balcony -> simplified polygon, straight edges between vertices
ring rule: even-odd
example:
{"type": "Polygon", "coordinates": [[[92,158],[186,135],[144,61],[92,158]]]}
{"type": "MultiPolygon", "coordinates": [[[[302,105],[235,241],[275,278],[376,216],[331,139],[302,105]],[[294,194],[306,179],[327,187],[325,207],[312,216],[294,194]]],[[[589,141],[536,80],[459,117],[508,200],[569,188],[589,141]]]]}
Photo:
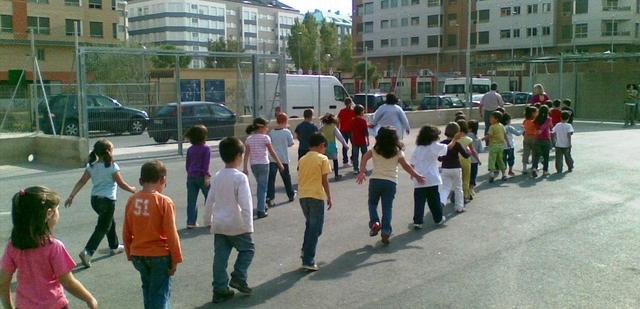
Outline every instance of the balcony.
{"type": "Polygon", "coordinates": [[[631,36],[631,32],[629,31],[602,31],[602,35],[603,37],[618,36],[618,37],[625,36],[631,36]]]}
{"type": "Polygon", "coordinates": [[[631,6],[603,6],[603,11],[607,12],[626,11],[631,11],[631,6]]]}

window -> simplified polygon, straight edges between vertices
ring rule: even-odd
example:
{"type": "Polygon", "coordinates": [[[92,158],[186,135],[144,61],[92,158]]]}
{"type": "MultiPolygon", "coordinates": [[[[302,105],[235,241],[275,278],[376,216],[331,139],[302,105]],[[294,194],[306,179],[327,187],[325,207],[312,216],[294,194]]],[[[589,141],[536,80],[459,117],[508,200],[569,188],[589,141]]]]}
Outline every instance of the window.
{"type": "Polygon", "coordinates": [[[393,38],[391,39],[390,40],[390,46],[392,47],[396,47],[397,45],[397,39],[393,38]]]}
{"type": "Polygon", "coordinates": [[[381,42],[380,44],[382,48],[385,48],[389,46],[389,40],[387,39],[383,39],[379,42],[381,42]]]}
{"type": "Polygon", "coordinates": [[[439,27],[439,15],[429,15],[427,18],[427,23],[429,28],[439,27]]]}
{"type": "Polygon", "coordinates": [[[364,4],[364,15],[368,15],[373,14],[374,9],[374,5],[373,2],[369,2],[364,4]]]}
{"type": "Polygon", "coordinates": [[[116,23],[112,23],[112,37],[113,39],[117,39],[118,37],[118,24],[116,23]]]}
{"type": "Polygon", "coordinates": [[[36,55],[37,56],[37,60],[42,61],[46,60],[45,59],[45,49],[43,48],[37,48],[36,55]]]}
{"type": "Polygon", "coordinates": [[[112,108],[117,106],[112,100],[102,96],[94,96],[93,99],[94,103],[93,103],[95,107],[103,107],[112,108]]]}
{"type": "Polygon", "coordinates": [[[408,25],[408,18],[402,18],[401,21],[401,27],[407,27],[408,25]]]}
{"type": "Polygon", "coordinates": [[[572,39],[572,26],[570,25],[563,25],[561,31],[561,35],[562,39],[569,40],[567,39],[572,39]]]}
{"type": "Polygon", "coordinates": [[[401,4],[402,6],[406,6],[409,5],[409,0],[401,0],[401,4]]]}
{"type": "Polygon", "coordinates": [[[32,31],[36,34],[46,34],[46,35],[50,34],[50,22],[49,18],[45,17],[40,17],[28,16],[27,21],[27,25],[29,30],[34,30],[32,31]]]}
{"type": "Polygon", "coordinates": [[[501,8],[501,16],[510,16],[511,14],[511,7],[505,7],[501,8]]]}
{"type": "Polygon", "coordinates": [[[486,23],[490,21],[490,11],[488,10],[482,10],[478,11],[478,22],[481,23],[486,23]]]}
{"type": "Polygon", "coordinates": [[[440,47],[440,41],[439,43],[440,37],[439,35],[429,35],[427,38],[427,47],[430,48],[436,48],[440,47]]]}
{"type": "Polygon", "coordinates": [[[29,0],[26,2],[32,3],[43,4],[47,4],[50,2],[47,0],[29,0]]]}
{"type": "Polygon", "coordinates": [[[449,26],[453,26],[457,25],[457,14],[448,14],[447,18],[449,25],[449,26]]]}
{"type": "Polygon", "coordinates": [[[586,23],[582,23],[580,24],[576,24],[575,27],[575,38],[587,38],[588,36],[588,24],[586,23]]]}
{"type": "Polygon", "coordinates": [[[401,46],[408,46],[409,40],[408,38],[401,38],[401,46]]]}
{"type": "Polygon", "coordinates": [[[575,14],[587,14],[588,12],[588,0],[576,0],[575,3],[575,14]]]}
{"type": "Polygon", "coordinates": [[[538,12],[538,4],[532,4],[527,6],[527,13],[530,14],[537,14],[538,12]]]}
{"type": "Polygon", "coordinates": [[[11,33],[13,31],[12,28],[12,15],[0,15],[0,32],[7,32],[11,33]]]}
{"type": "Polygon", "coordinates": [[[80,6],[80,0],[64,0],[64,4],[70,6],[80,6]]]}
{"type": "Polygon", "coordinates": [[[117,9],[117,5],[116,0],[111,0],[111,6],[112,10],[116,11],[115,10],[117,9]]]}
{"type": "Polygon", "coordinates": [[[398,7],[398,0],[390,0],[390,8],[394,8],[398,7]]]}
{"type": "Polygon", "coordinates": [[[440,0],[428,0],[427,6],[430,7],[436,7],[441,5],[440,0]]]}
{"type": "Polygon", "coordinates": [[[550,3],[543,3],[542,6],[542,12],[551,12],[551,8],[552,4],[550,3]]]}
{"type": "Polygon", "coordinates": [[[449,34],[447,37],[447,45],[448,47],[452,47],[457,46],[457,35],[453,34],[449,34]]]}
{"type": "Polygon", "coordinates": [[[364,32],[367,33],[372,33],[373,31],[373,22],[365,22],[364,25],[364,32]]]}
{"type": "Polygon", "coordinates": [[[364,6],[361,4],[357,6],[356,10],[357,16],[363,16],[364,14],[364,6]]]}
{"type": "Polygon", "coordinates": [[[364,41],[364,46],[368,49],[366,50],[372,51],[374,48],[373,41],[369,40],[370,41],[364,41]]]}
{"type": "Polygon", "coordinates": [[[488,31],[480,31],[482,32],[478,32],[478,44],[480,45],[484,45],[489,44],[490,34],[490,32],[488,31]]]}
{"type": "Polygon", "coordinates": [[[101,22],[90,22],[90,36],[96,38],[102,38],[103,36],[103,23],[101,22]]]}
{"type": "Polygon", "coordinates": [[[418,17],[412,17],[411,20],[411,24],[412,26],[416,26],[420,24],[420,18],[418,17]]]}
{"type": "Polygon", "coordinates": [[[551,27],[549,26],[543,26],[542,29],[542,35],[545,36],[549,36],[551,33],[551,27]]]}
{"type": "Polygon", "coordinates": [[[537,36],[537,30],[539,29],[535,28],[527,28],[527,37],[537,36]]]}
{"type": "Polygon", "coordinates": [[[102,0],[89,0],[89,8],[100,9],[102,9],[102,0]]]}
{"type": "Polygon", "coordinates": [[[414,5],[418,5],[420,4],[420,0],[411,0],[411,4],[414,5]]]}
{"type": "Polygon", "coordinates": [[[389,0],[382,0],[380,4],[381,4],[381,9],[388,9],[389,7],[389,0]]]}
{"type": "Polygon", "coordinates": [[[512,37],[515,38],[519,38],[520,36],[520,29],[513,29],[512,37]]]}
{"type": "Polygon", "coordinates": [[[398,27],[397,19],[392,19],[390,22],[390,26],[391,28],[395,28],[398,27]]]}
{"type": "Polygon", "coordinates": [[[431,92],[431,83],[429,82],[418,82],[417,85],[417,92],[420,93],[430,94],[431,92]]]}
{"type": "Polygon", "coordinates": [[[389,28],[389,20],[382,20],[380,23],[380,27],[381,29],[385,29],[389,28]]]}
{"type": "Polygon", "coordinates": [[[569,16],[572,14],[573,8],[573,2],[571,1],[566,1],[562,3],[562,9],[561,7],[562,16],[569,16]]]}
{"type": "Polygon", "coordinates": [[[520,15],[521,11],[521,7],[519,6],[514,6],[511,13],[513,15],[520,15]]]}
{"type": "Polygon", "coordinates": [[[415,46],[419,45],[419,37],[411,37],[411,46],[415,46]]]}
{"type": "Polygon", "coordinates": [[[500,30],[500,39],[507,39],[511,37],[511,30],[500,30]]]}
{"type": "Polygon", "coordinates": [[[78,35],[82,35],[82,29],[80,20],[72,19],[66,19],[65,22],[65,29],[66,35],[71,36],[75,35],[76,33],[76,24],[77,22],[78,31],[78,35]]]}

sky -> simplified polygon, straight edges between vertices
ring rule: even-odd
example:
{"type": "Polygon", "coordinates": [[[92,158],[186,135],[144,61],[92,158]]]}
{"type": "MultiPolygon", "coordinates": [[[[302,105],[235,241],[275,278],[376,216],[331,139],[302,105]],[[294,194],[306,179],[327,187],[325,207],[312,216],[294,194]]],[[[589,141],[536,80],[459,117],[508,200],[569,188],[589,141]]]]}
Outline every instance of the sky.
{"type": "Polygon", "coordinates": [[[350,15],[351,11],[352,1],[350,0],[280,0],[284,3],[297,9],[302,13],[306,13],[308,11],[314,11],[315,9],[319,9],[322,11],[326,11],[330,10],[333,12],[340,10],[341,14],[350,15]]]}

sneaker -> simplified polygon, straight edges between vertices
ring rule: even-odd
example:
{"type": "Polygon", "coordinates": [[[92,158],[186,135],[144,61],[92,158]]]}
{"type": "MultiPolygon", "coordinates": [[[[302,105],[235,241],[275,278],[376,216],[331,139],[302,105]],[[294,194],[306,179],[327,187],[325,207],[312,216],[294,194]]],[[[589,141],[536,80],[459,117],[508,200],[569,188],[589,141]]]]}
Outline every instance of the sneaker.
{"type": "Polygon", "coordinates": [[[220,303],[230,299],[234,296],[235,292],[232,290],[228,289],[225,291],[214,291],[212,299],[213,304],[214,303],[220,303]]]}
{"type": "Polygon", "coordinates": [[[445,223],[446,219],[446,218],[443,214],[441,221],[436,223],[436,225],[443,225],[445,223]]]}
{"type": "Polygon", "coordinates": [[[342,179],[344,177],[341,175],[336,175],[334,179],[336,180],[334,181],[338,181],[342,179]]]}
{"type": "Polygon", "coordinates": [[[466,211],[463,207],[462,209],[458,209],[457,208],[456,213],[460,214],[466,212],[466,211]]]}
{"type": "Polygon", "coordinates": [[[274,199],[269,199],[265,201],[267,202],[266,203],[267,207],[271,208],[275,206],[275,204],[273,200],[274,199]]]}
{"type": "Polygon", "coordinates": [[[569,168],[568,171],[570,174],[573,170],[573,166],[572,168],[569,168]]]}
{"type": "Polygon", "coordinates": [[[79,255],[80,259],[82,263],[85,267],[89,268],[91,267],[91,263],[92,255],[88,253],[88,251],[87,250],[83,250],[79,255]]]}
{"type": "Polygon", "coordinates": [[[387,245],[391,242],[389,241],[390,235],[386,234],[385,234],[381,234],[381,240],[383,244],[387,245]]]}
{"type": "Polygon", "coordinates": [[[414,229],[419,230],[423,228],[423,224],[419,224],[415,223],[413,225],[414,229]]]}
{"type": "Polygon", "coordinates": [[[193,229],[198,227],[198,224],[187,224],[186,228],[189,229],[193,229]]]}
{"type": "Polygon", "coordinates": [[[346,168],[351,167],[351,163],[350,165],[347,161],[347,163],[343,163],[343,167],[346,168]]]}
{"type": "Polygon", "coordinates": [[[507,179],[508,179],[506,175],[505,175],[501,177],[502,182],[503,181],[507,181],[507,179]]]}
{"type": "Polygon", "coordinates": [[[242,293],[247,294],[252,294],[252,290],[245,281],[243,281],[235,279],[232,278],[229,282],[229,286],[237,290],[242,293]]]}
{"type": "Polygon", "coordinates": [[[493,183],[495,180],[495,176],[494,178],[493,174],[491,174],[489,179],[489,183],[493,183]]]}
{"type": "Polygon", "coordinates": [[[542,177],[543,176],[544,177],[549,176],[549,172],[547,171],[543,171],[542,177]]]}
{"type": "Polygon", "coordinates": [[[370,232],[370,236],[372,237],[376,236],[381,229],[381,226],[379,222],[375,222],[371,227],[370,232]]]}
{"type": "Polygon", "coordinates": [[[293,202],[295,199],[297,195],[297,190],[296,192],[294,189],[293,194],[292,196],[289,196],[289,202],[293,202]]]}
{"type": "Polygon", "coordinates": [[[124,245],[120,244],[119,244],[117,248],[113,249],[110,250],[111,255],[116,255],[124,252],[124,245]]]}
{"type": "Polygon", "coordinates": [[[307,265],[303,264],[302,267],[302,269],[309,271],[313,271],[312,272],[320,270],[317,264],[307,265]]]}
{"type": "Polygon", "coordinates": [[[471,198],[466,198],[468,199],[464,199],[464,203],[465,205],[470,203],[471,202],[471,198]]]}
{"type": "Polygon", "coordinates": [[[532,170],[531,173],[531,177],[536,178],[538,177],[538,174],[536,170],[532,170]]]}
{"type": "Polygon", "coordinates": [[[514,175],[516,174],[512,171],[509,171],[508,175],[512,177],[516,176],[514,175]]]}
{"type": "Polygon", "coordinates": [[[264,218],[265,218],[269,215],[268,214],[265,210],[265,212],[259,212],[261,211],[257,212],[257,216],[259,219],[264,218]]]}

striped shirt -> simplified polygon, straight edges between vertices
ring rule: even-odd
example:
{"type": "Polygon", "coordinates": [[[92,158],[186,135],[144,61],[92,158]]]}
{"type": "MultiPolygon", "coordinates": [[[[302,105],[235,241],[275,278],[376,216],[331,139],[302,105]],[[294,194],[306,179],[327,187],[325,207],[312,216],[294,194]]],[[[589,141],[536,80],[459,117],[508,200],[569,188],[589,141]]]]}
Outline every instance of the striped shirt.
{"type": "Polygon", "coordinates": [[[271,145],[271,139],[268,135],[256,133],[251,135],[246,139],[245,143],[249,148],[249,157],[251,165],[264,164],[269,164],[269,155],[267,147],[269,145],[271,145]]]}

